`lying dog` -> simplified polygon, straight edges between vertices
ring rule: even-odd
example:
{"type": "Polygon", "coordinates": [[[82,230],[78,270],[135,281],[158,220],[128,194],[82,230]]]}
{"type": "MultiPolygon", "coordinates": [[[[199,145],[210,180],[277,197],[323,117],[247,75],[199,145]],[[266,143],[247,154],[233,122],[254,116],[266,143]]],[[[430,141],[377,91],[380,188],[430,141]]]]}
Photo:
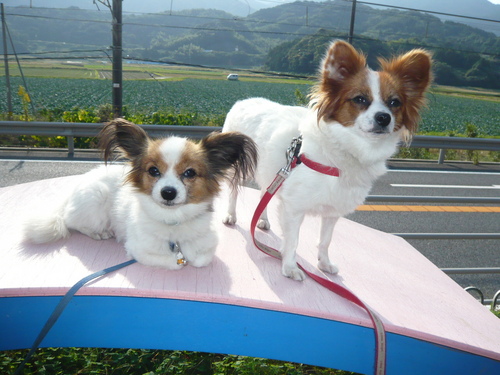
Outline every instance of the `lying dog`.
{"type": "Polygon", "coordinates": [[[206,266],[211,262],[218,242],[217,235],[212,222],[212,202],[219,190],[219,183],[229,172],[235,179],[244,178],[253,172],[257,156],[255,144],[249,137],[235,132],[210,134],[199,143],[178,137],[155,140],[150,139],[142,128],[122,119],[117,119],[106,125],[100,135],[100,144],[107,162],[115,149],[120,149],[130,162],[126,165],[103,166],[87,173],[80,184],[51,212],[41,214],[28,221],[25,226],[25,238],[35,243],[51,242],[69,236],[71,230],[76,230],[96,240],[107,239],[113,237],[124,244],[129,255],[146,265],[177,269],[182,267],[186,262],[196,267],[206,266]]]}
{"type": "MultiPolygon", "coordinates": [[[[363,202],[376,178],[386,173],[385,161],[395,152],[401,139],[408,139],[418,126],[419,111],[425,103],[425,93],[432,80],[430,53],[418,49],[388,61],[380,59],[382,70],[374,71],[367,67],[365,57],[345,41],[333,41],[321,65],[320,78],[311,95],[310,109],[299,107],[285,106],[260,98],[244,100],[235,104],[228,114],[222,132],[239,131],[249,136],[258,144],[259,158],[255,179],[262,188],[266,188],[273,180],[278,170],[286,164],[285,152],[293,137],[303,135],[302,152],[309,159],[330,167],[336,167],[341,171],[338,178],[319,173],[302,163],[295,168],[278,192],[280,200],[279,216],[284,238],[281,246],[283,274],[295,280],[303,280],[305,276],[296,264],[295,255],[300,227],[305,214],[320,215],[322,219],[319,242],[318,267],[322,270],[333,274],[338,272],[338,268],[330,261],[328,251],[334,226],[339,218],[354,211],[363,202]]],[[[229,203],[228,214],[224,221],[227,224],[235,224],[237,191],[233,190],[229,203]]],[[[264,211],[258,223],[260,229],[269,229],[268,214],[264,211]]]]}

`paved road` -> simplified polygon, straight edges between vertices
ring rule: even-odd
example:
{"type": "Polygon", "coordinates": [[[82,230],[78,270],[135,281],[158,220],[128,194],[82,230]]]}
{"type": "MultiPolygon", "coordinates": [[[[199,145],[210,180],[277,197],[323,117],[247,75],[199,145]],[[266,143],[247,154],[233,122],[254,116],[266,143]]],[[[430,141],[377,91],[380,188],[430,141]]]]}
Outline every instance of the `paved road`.
{"type": "MultiPolygon", "coordinates": [[[[479,171],[432,171],[412,170],[410,171],[391,171],[376,182],[371,194],[384,195],[402,195],[488,197],[500,197],[500,173],[479,171]]],[[[358,211],[349,216],[350,219],[376,229],[391,233],[500,233],[500,212],[487,213],[465,212],[382,212],[358,211]]],[[[485,267],[500,267],[500,240],[407,240],[418,250],[440,268],[485,267]]],[[[456,275],[450,276],[463,287],[475,286],[481,289],[487,298],[492,298],[496,291],[500,289],[500,274],[487,275],[456,275]]]]}
{"type": "MultiPolygon", "coordinates": [[[[398,169],[392,170],[377,181],[371,193],[377,195],[416,195],[500,197],[500,165],[473,167],[466,164],[456,164],[444,166],[425,164],[392,163],[393,167],[398,169]]],[[[373,228],[391,233],[500,233],[500,213],[420,212],[357,211],[348,218],[373,228]]],[[[412,245],[439,267],[443,268],[474,267],[500,267],[500,248],[498,240],[409,240],[412,245]]],[[[84,173],[100,164],[96,161],[80,160],[68,162],[62,159],[50,160],[32,160],[0,159],[0,187],[50,178],[84,173]]],[[[452,276],[462,287],[473,285],[480,288],[485,294],[486,298],[492,298],[495,292],[500,289],[500,274],[488,275],[456,275],[452,276]]]]}

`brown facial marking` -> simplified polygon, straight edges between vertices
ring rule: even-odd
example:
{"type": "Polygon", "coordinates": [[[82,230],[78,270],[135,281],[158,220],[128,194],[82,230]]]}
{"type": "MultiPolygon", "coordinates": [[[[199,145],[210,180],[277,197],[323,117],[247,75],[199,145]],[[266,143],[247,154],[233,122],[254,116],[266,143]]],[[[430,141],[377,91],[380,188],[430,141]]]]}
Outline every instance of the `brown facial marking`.
{"type": "Polygon", "coordinates": [[[373,95],[370,88],[367,83],[367,72],[364,70],[350,77],[344,81],[346,83],[339,87],[337,93],[338,98],[336,105],[328,106],[324,112],[324,119],[327,121],[336,121],[345,126],[352,126],[359,115],[368,108],[373,99],[373,95]]]}
{"type": "Polygon", "coordinates": [[[175,166],[176,173],[186,187],[188,200],[189,203],[199,203],[208,200],[218,193],[219,189],[219,184],[214,176],[210,175],[205,154],[201,148],[200,145],[190,141],[188,141],[179,161],[175,166]]]}
{"type": "Polygon", "coordinates": [[[401,82],[391,75],[384,71],[379,73],[381,96],[382,100],[391,112],[395,121],[395,130],[399,130],[404,124],[403,108],[404,104],[407,99],[401,82]]]}
{"type": "Polygon", "coordinates": [[[150,140],[145,154],[138,157],[132,160],[132,169],[127,178],[127,182],[129,182],[139,191],[149,195],[151,194],[154,185],[160,176],[155,176],[150,173],[151,168],[156,168],[160,175],[164,174],[169,167],[162,157],[159,149],[161,141],[157,140],[153,141],[150,140]]]}

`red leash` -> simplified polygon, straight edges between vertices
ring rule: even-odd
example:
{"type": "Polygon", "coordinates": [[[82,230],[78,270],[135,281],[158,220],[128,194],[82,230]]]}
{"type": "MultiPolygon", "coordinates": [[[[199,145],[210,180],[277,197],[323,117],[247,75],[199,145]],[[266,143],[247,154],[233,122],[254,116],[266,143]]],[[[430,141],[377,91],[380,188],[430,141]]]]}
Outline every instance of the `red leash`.
{"type": "MultiPolygon", "coordinates": [[[[334,167],[329,167],[311,160],[303,155],[299,155],[301,143],[301,137],[294,139],[287,153],[288,162],[286,167],[282,168],[261,199],[252,218],[250,230],[254,244],[261,251],[277,259],[281,259],[281,253],[277,250],[258,241],[255,237],[255,231],[258,220],[274,195],[286,179],[293,168],[302,163],[314,170],[332,176],[340,176],[340,171],[334,167]]],[[[380,318],[353,293],[346,288],[330,280],[309,271],[304,268],[301,264],[297,264],[308,276],[321,285],[331,291],[364,309],[368,314],[373,324],[376,343],[374,373],[377,375],[384,375],[386,371],[386,343],[385,328],[380,318]]]]}

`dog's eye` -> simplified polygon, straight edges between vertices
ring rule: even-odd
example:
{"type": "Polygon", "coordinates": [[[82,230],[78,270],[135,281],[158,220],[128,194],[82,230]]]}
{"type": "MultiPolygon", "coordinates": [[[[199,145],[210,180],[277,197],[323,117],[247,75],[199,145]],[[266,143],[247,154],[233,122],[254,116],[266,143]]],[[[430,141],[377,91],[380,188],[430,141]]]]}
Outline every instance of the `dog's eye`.
{"type": "Polygon", "coordinates": [[[366,97],[362,95],[355,96],[352,100],[354,103],[362,105],[369,105],[369,101],[366,97]]]}
{"type": "Polygon", "coordinates": [[[185,171],[184,170],[183,177],[188,178],[192,178],[196,176],[196,171],[192,168],[190,168],[185,171]]]}
{"type": "Polygon", "coordinates": [[[400,107],[402,104],[400,100],[396,98],[392,99],[390,99],[388,105],[390,106],[388,107],[395,108],[400,107]]]}
{"type": "Polygon", "coordinates": [[[148,169],[148,173],[152,176],[155,177],[159,177],[161,174],[158,168],[153,166],[148,169]]]}

